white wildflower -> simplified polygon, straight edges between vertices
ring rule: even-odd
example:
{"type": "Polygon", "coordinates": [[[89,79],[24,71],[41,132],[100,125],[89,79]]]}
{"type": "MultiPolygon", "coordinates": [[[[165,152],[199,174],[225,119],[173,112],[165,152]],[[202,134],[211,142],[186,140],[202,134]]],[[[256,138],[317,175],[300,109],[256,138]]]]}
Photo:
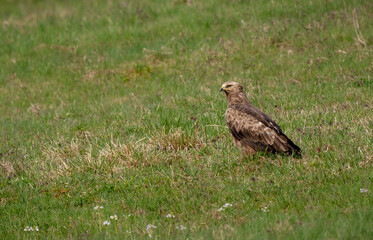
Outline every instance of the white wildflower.
{"type": "Polygon", "coordinates": [[[110,221],[106,220],[103,222],[103,225],[110,225],[110,221]]]}
{"type": "Polygon", "coordinates": [[[230,207],[234,206],[230,203],[225,203],[222,207],[217,210],[218,212],[219,210],[219,212],[224,210],[229,207],[230,207]]]}
{"type": "MultiPolygon", "coordinates": [[[[33,232],[34,230],[34,228],[29,226],[26,226],[23,230],[23,231],[28,232],[33,232]]],[[[35,226],[35,231],[39,232],[37,231],[39,231],[39,227],[37,226],[35,226]]]]}
{"type": "Polygon", "coordinates": [[[105,207],[101,206],[98,206],[98,205],[94,207],[94,210],[103,209],[105,207]]]}
{"type": "Polygon", "coordinates": [[[157,228],[157,226],[150,224],[148,224],[146,228],[146,232],[148,233],[149,238],[152,238],[151,232],[152,234],[152,229],[155,228],[153,229],[157,228]]]}
{"type": "Polygon", "coordinates": [[[157,228],[157,226],[150,224],[148,224],[146,230],[147,231],[151,230],[153,228],[157,228]]]}
{"type": "Polygon", "coordinates": [[[362,188],[360,188],[360,193],[364,193],[368,192],[368,189],[362,188]]]}
{"type": "Polygon", "coordinates": [[[263,207],[262,210],[264,212],[268,212],[269,211],[268,207],[263,207]]]}
{"type": "Polygon", "coordinates": [[[38,226],[34,226],[36,227],[34,228],[29,226],[26,226],[23,230],[23,231],[28,232],[33,232],[35,228],[35,230],[35,231],[39,232],[39,227],[38,226]]]}
{"type": "Polygon", "coordinates": [[[35,226],[34,228],[31,226],[26,226],[24,229],[24,231],[35,231],[33,230],[38,231],[39,231],[39,230],[38,226],[35,226]]]}
{"type": "Polygon", "coordinates": [[[224,204],[223,208],[224,207],[225,208],[230,207],[234,206],[233,205],[229,203],[225,203],[227,204],[224,204]]]}
{"type": "Polygon", "coordinates": [[[118,220],[118,216],[116,215],[112,215],[114,216],[110,216],[110,219],[117,220],[118,220]]]}
{"type": "Polygon", "coordinates": [[[175,216],[171,214],[168,214],[167,213],[166,218],[175,218],[175,216]]]}
{"type": "Polygon", "coordinates": [[[179,226],[176,226],[176,229],[183,231],[184,230],[188,228],[182,225],[179,226]]]}

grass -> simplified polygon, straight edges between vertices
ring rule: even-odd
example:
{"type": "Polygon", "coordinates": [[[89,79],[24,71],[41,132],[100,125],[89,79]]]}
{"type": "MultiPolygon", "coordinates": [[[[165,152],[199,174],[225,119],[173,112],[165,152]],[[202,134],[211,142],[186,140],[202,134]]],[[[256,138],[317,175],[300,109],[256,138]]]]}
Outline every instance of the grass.
{"type": "Polygon", "coordinates": [[[170,239],[369,239],[373,236],[372,164],[373,160],[373,52],[372,1],[211,1],[33,1],[3,0],[0,11],[0,239],[143,239],[147,238],[170,239]],[[229,80],[239,81],[244,85],[250,101],[276,120],[290,138],[303,149],[304,158],[300,160],[282,156],[241,159],[239,151],[234,147],[223,117],[227,101],[219,91],[221,84],[229,80]],[[26,226],[38,227],[40,231],[24,231],[26,226]],[[231,207],[218,211],[225,203],[232,203],[231,207]],[[103,225],[104,220],[110,220],[111,225],[103,225]],[[109,218],[117,214],[118,220],[109,218]],[[166,218],[170,213],[176,218],[166,218]],[[158,228],[146,228],[151,224],[158,228]]]}

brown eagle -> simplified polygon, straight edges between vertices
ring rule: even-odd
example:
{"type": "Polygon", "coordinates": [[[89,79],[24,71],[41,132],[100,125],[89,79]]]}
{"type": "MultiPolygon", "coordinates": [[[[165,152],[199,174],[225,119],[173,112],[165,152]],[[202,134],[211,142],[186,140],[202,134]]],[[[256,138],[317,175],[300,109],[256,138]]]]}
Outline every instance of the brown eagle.
{"type": "Polygon", "coordinates": [[[223,84],[220,90],[224,92],[228,100],[228,105],[225,114],[226,123],[233,137],[234,143],[236,147],[241,148],[242,152],[245,157],[252,155],[258,152],[283,153],[296,156],[297,157],[301,157],[301,149],[296,145],[284,134],[279,126],[268,116],[263,112],[252,105],[247,98],[243,90],[243,88],[239,83],[230,81],[223,84]]]}

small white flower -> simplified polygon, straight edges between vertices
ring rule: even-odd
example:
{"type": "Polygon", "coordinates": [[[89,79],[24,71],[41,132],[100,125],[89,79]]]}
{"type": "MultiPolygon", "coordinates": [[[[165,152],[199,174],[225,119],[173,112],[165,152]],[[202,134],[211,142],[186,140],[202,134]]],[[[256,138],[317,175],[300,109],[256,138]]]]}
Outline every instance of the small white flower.
{"type": "Polygon", "coordinates": [[[264,212],[268,212],[269,211],[268,207],[263,207],[262,210],[264,212]]]}
{"type": "Polygon", "coordinates": [[[360,188],[360,193],[364,193],[368,192],[368,189],[362,188],[360,188]]]}
{"type": "Polygon", "coordinates": [[[117,220],[118,220],[118,216],[116,215],[112,215],[114,216],[110,216],[110,219],[117,220]]]}
{"type": "Polygon", "coordinates": [[[224,210],[229,207],[230,207],[234,206],[230,203],[225,203],[222,207],[217,210],[218,212],[219,210],[219,212],[224,210]]]}
{"type": "Polygon", "coordinates": [[[182,225],[179,226],[176,226],[176,229],[183,231],[184,230],[188,228],[182,225]]]}
{"type": "Polygon", "coordinates": [[[105,207],[101,206],[98,206],[98,205],[94,207],[94,210],[103,209],[105,207]]]}
{"type": "Polygon", "coordinates": [[[103,222],[103,225],[110,225],[110,221],[106,220],[103,222]]]}
{"type": "Polygon", "coordinates": [[[132,215],[130,214],[126,215],[124,214],[121,215],[126,219],[132,215]]]}
{"type": "Polygon", "coordinates": [[[148,224],[146,230],[147,231],[151,230],[153,228],[157,228],[157,226],[150,224],[148,224]]]}
{"type": "Polygon", "coordinates": [[[233,205],[229,203],[225,203],[227,204],[224,204],[223,208],[224,207],[225,208],[230,207],[234,206],[233,205]]]}
{"type": "Polygon", "coordinates": [[[167,213],[166,218],[175,218],[175,216],[171,214],[168,214],[167,213]]]}
{"type": "MultiPolygon", "coordinates": [[[[26,226],[24,229],[24,231],[34,231],[34,229],[31,225],[31,228],[30,226],[26,226]]],[[[39,231],[39,230],[38,226],[35,226],[35,231],[39,231]]]]}
{"type": "Polygon", "coordinates": [[[153,229],[157,228],[157,226],[150,224],[148,224],[146,228],[146,232],[148,233],[149,238],[152,238],[151,232],[152,234],[152,229],[155,228],[153,229]]]}

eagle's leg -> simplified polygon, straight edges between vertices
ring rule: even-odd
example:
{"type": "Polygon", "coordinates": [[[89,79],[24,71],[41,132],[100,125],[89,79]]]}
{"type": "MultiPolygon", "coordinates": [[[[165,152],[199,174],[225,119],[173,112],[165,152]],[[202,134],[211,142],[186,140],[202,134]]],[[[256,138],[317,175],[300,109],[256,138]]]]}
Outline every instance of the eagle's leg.
{"type": "Polygon", "coordinates": [[[247,146],[242,146],[241,148],[242,156],[245,158],[249,157],[255,154],[256,152],[256,150],[255,150],[249,146],[245,145],[247,146]]]}
{"type": "Polygon", "coordinates": [[[241,143],[243,142],[238,141],[234,138],[233,140],[234,144],[237,148],[241,150],[241,160],[242,160],[251,156],[255,154],[256,152],[257,151],[248,145],[246,144],[241,143]]]}

